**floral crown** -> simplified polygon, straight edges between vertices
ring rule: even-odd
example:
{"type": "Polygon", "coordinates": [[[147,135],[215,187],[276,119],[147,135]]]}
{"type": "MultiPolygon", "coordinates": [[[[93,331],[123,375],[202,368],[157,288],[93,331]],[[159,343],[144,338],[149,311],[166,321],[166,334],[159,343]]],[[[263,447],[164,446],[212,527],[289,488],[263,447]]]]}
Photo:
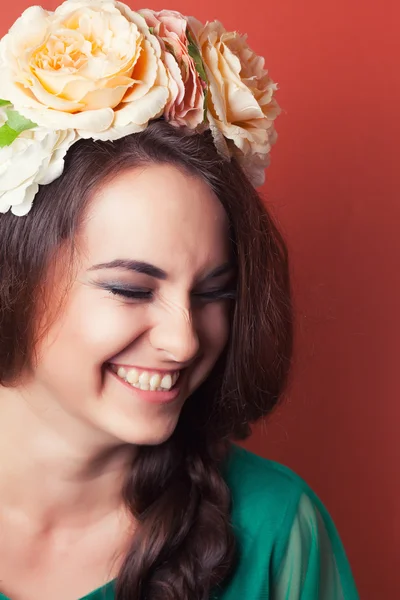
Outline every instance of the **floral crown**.
{"type": "Polygon", "coordinates": [[[114,140],[145,129],[151,120],[162,117],[173,125],[195,131],[211,130],[218,153],[228,159],[235,155],[255,187],[262,184],[271,146],[276,138],[273,122],[281,110],[273,96],[278,87],[269,77],[262,59],[248,47],[245,36],[226,31],[218,20],[204,25],[197,20],[174,11],[155,12],[147,9],[136,12],[117,0],[67,0],[53,12],[37,6],[29,7],[0,41],[0,213],[10,211],[19,217],[28,213],[40,185],[49,184],[62,174],[66,152],[78,139],[114,140]]]}

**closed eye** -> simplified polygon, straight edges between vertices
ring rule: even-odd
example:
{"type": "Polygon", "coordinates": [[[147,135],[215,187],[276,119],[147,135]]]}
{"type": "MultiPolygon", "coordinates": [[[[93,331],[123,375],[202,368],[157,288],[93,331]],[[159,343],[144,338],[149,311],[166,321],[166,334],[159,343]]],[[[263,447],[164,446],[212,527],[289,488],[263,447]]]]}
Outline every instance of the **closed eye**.
{"type": "MultiPolygon", "coordinates": [[[[235,288],[224,288],[222,289],[217,289],[201,292],[193,292],[192,294],[193,300],[197,303],[206,303],[227,300],[235,300],[237,296],[235,288]]],[[[154,295],[152,290],[126,288],[114,286],[104,286],[111,294],[134,301],[151,301],[154,295]]]]}
{"type": "Polygon", "coordinates": [[[126,288],[113,286],[104,286],[104,288],[108,290],[113,295],[132,300],[142,301],[146,301],[151,300],[153,296],[153,292],[151,290],[126,288]]]}
{"type": "Polygon", "coordinates": [[[210,302],[224,300],[235,300],[237,296],[235,289],[232,288],[219,289],[202,292],[194,292],[193,296],[196,301],[205,302],[210,302]]]}

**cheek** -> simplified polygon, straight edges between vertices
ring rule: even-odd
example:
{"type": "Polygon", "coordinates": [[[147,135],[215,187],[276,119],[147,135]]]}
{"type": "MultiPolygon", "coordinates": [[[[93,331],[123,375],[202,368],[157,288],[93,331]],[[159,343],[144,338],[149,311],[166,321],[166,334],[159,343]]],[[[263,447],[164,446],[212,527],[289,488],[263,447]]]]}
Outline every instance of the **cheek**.
{"type": "Polygon", "coordinates": [[[88,294],[83,291],[75,293],[58,320],[50,328],[46,341],[41,350],[42,360],[54,368],[56,364],[63,364],[63,370],[82,369],[89,369],[97,368],[140,336],[145,327],[145,316],[143,307],[124,304],[102,292],[88,294]]]}
{"type": "Polygon", "coordinates": [[[207,350],[212,354],[215,359],[221,354],[228,340],[230,331],[230,310],[227,302],[220,302],[207,305],[201,314],[199,322],[199,331],[202,343],[207,350]]]}

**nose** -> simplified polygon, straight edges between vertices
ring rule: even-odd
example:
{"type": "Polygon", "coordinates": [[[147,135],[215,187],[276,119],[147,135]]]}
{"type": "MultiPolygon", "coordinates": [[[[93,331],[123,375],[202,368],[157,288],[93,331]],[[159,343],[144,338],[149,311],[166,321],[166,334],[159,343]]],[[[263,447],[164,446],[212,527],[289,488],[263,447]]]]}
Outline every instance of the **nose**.
{"type": "Polygon", "coordinates": [[[158,323],[151,329],[150,336],[150,341],[153,348],[163,352],[166,358],[182,364],[189,362],[197,355],[200,346],[198,334],[193,320],[193,316],[190,309],[181,307],[175,307],[167,309],[161,314],[158,323]]]}

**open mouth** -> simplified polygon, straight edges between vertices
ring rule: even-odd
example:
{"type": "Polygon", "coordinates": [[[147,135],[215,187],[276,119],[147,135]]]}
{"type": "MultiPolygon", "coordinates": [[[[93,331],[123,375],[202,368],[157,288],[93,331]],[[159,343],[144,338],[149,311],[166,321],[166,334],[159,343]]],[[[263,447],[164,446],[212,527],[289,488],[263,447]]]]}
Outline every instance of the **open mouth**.
{"type": "Polygon", "coordinates": [[[181,375],[181,371],[179,371],[164,373],[140,370],[135,368],[129,368],[112,364],[109,364],[110,369],[123,381],[135,388],[143,391],[164,392],[171,391],[176,385],[181,375]]]}

